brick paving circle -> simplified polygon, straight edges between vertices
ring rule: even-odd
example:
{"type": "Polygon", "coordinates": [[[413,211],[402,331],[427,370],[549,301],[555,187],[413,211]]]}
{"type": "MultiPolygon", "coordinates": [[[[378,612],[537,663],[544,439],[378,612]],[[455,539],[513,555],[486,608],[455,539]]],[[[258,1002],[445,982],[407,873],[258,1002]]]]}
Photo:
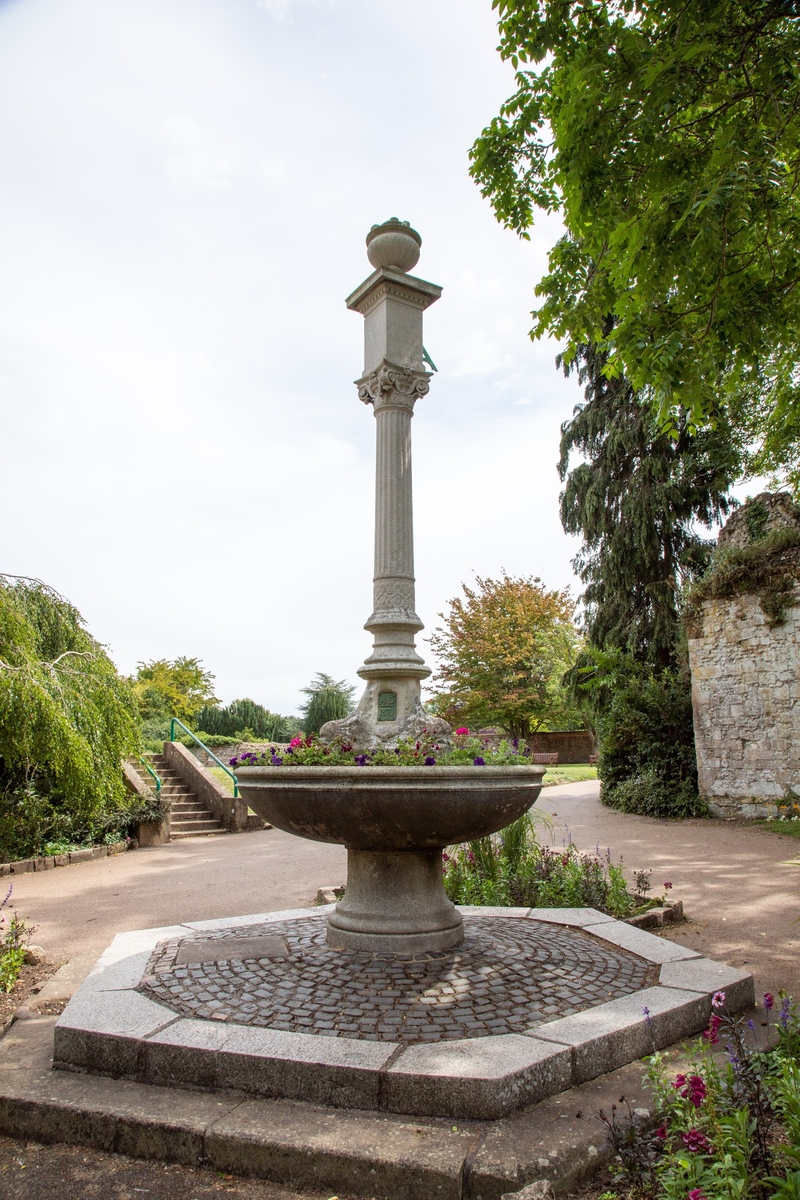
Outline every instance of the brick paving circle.
{"type": "Polygon", "coordinates": [[[657,982],[658,969],[627,952],[594,939],[582,931],[532,920],[485,916],[465,916],[465,941],[453,950],[404,956],[384,956],[332,949],[325,944],[326,918],[322,915],[228,929],[221,933],[197,935],[208,945],[228,939],[278,935],[285,943],[289,955],[271,958],[222,960],[179,964],[179,951],[190,939],[174,939],[157,945],[139,989],[181,1015],[296,1032],[374,1041],[427,1042],[523,1032],[537,1025],[631,993],[657,982]]]}

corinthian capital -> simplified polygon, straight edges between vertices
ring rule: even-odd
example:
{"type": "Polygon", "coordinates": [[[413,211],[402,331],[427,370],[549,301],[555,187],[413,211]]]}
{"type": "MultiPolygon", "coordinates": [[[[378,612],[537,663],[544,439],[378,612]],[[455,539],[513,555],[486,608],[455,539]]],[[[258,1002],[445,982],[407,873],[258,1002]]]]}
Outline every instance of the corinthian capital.
{"type": "Polygon", "coordinates": [[[376,370],[356,381],[359,398],[365,404],[373,404],[376,410],[380,408],[397,407],[412,409],[417,398],[428,393],[430,373],[400,366],[384,361],[376,370]]]}

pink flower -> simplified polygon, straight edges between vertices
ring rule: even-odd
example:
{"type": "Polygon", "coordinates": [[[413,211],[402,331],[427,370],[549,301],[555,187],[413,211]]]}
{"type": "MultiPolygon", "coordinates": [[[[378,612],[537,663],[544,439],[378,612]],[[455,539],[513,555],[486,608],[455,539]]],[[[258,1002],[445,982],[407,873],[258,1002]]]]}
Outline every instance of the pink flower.
{"type": "Polygon", "coordinates": [[[687,1078],[685,1075],[679,1074],[676,1078],[674,1086],[682,1097],[690,1101],[695,1108],[699,1108],[707,1094],[707,1087],[703,1079],[697,1075],[692,1075],[687,1078]]]}
{"type": "Polygon", "coordinates": [[[719,1009],[723,1007],[725,1003],[726,995],[724,991],[716,991],[712,997],[711,1004],[714,1009],[719,1009]]]}
{"type": "Polygon", "coordinates": [[[455,730],[455,734],[459,736],[465,736],[469,734],[469,731],[467,727],[460,727],[455,730]]]}
{"type": "Polygon", "coordinates": [[[684,1144],[691,1153],[705,1153],[711,1150],[711,1145],[707,1138],[696,1128],[692,1128],[687,1132],[682,1134],[681,1137],[684,1144]]]}
{"type": "Polygon", "coordinates": [[[710,1045],[715,1045],[719,1042],[718,1032],[723,1020],[714,1013],[711,1017],[708,1029],[702,1035],[703,1039],[708,1041],[710,1045]]]}
{"type": "Polygon", "coordinates": [[[673,888],[673,884],[669,881],[665,881],[664,884],[664,888],[668,890],[672,889],[673,888]]]}
{"type": "Polygon", "coordinates": [[[290,745],[293,748],[304,744],[304,739],[297,736],[291,740],[290,745]]]}
{"type": "Polygon", "coordinates": [[[764,1006],[767,1011],[771,1010],[774,1005],[774,996],[770,993],[765,993],[763,999],[764,1006]]]}
{"type": "Polygon", "coordinates": [[[704,1192],[700,1188],[695,1188],[690,1191],[687,1195],[687,1200],[707,1200],[704,1192]]]}
{"type": "Polygon", "coordinates": [[[655,1137],[660,1140],[666,1140],[668,1133],[667,1128],[665,1124],[661,1124],[655,1131],[655,1137]]]}

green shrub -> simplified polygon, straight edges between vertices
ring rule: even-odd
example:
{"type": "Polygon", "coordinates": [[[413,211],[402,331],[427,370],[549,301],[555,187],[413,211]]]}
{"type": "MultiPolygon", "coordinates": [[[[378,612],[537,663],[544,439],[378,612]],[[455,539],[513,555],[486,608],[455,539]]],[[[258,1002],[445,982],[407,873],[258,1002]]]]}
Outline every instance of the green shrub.
{"type": "MultiPolygon", "coordinates": [[[[209,706],[200,709],[195,719],[195,726],[205,731],[204,741],[213,743],[215,738],[231,738],[230,744],[239,741],[268,740],[282,742],[288,741],[299,730],[300,722],[297,718],[282,716],[247,698],[232,701],[224,708],[209,706]]],[[[227,744],[221,740],[217,740],[215,744],[227,744]]]]}
{"type": "Polygon", "coordinates": [[[707,807],[698,795],[690,681],[686,672],[665,670],[659,673],[648,667],[640,666],[632,669],[612,692],[608,706],[598,722],[599,776],[602,782],[601,798],[605,804],[626,812],[677,818],[708,815],[707,807]]]}
{"type": "Polygon", "coordinates": [[[0,575],[0,862],[37,853],[44,841],[78,840],[125,812],[129,803],[120,767],[124,758],[138,751],[140,743],[138,712],[129,684],[119,676],[103,647],[87,632],[80,614],[69,602],[41,582],[0,575]]]}

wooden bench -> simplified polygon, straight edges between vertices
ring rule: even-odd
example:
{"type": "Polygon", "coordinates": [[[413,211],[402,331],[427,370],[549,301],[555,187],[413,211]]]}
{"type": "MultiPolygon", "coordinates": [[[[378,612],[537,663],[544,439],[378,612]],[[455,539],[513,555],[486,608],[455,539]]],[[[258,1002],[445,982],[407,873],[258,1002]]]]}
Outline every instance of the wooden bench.
{"type": "Polygon", "coordinates": [[[536,764],[552,766],[556,766],[558,763],[558,752],[554,753],[533,753],[531,756],[531,761],[536,764]]]}
{"type": "Polygon", "coordinates": [[[589,765],[597,765],[599,761],[599,754],[595,753],[589,755],[589,765]]]}

